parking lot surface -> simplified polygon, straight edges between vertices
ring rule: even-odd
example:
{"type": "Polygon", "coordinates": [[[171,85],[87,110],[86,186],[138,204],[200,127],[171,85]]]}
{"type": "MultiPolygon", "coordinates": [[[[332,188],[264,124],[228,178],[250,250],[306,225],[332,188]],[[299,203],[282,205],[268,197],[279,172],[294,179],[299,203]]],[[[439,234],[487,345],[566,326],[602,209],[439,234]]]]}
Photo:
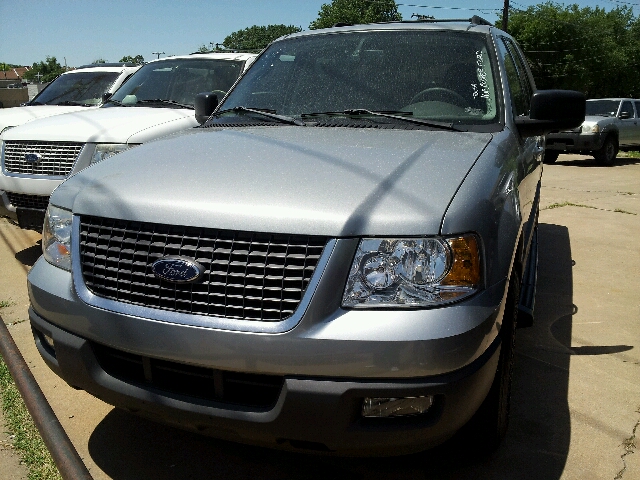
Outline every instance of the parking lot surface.
{"type": "MultiPolygon", "coordinates": [[[[0,309],[1,315],[57,416],[95,479],[273,479],[280,478],[313,479],[341,478],[394,479],[640,479],[640,455],[636,447],[640,421],[640,235],[640,159],[619,156],[614,167],[599,167],[591,157],[561,155],[556,164],[544,166],[541,211],[539,221],[539,273],[534,327],[518,330],[516,344],[517,353],[510,428],[505,441],[490,459],[474,458],[474,445],[459,437],[431,451],[403,457],[356,459],[309,456],[223,442],[146,421],[119,410],[65,384],[47,368],[33,345],[27,314],[26,274],[40,254],[40,234],[21,230],[5,219],[0,219],[0,300],[9,305],[0,309]]],[[[3,447],[9,440],[3,428],[0,434],[0,480],[27,477],[11,448],[3,447]]]]}

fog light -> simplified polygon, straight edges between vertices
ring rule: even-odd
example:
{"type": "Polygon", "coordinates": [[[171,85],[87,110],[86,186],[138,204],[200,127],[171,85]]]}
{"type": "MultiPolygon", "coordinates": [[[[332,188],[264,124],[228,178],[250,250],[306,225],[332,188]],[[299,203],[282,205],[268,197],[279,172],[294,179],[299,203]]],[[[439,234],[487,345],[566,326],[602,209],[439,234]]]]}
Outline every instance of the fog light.
{"type": "Polygon", "coordinates": [[[433,403],[433,396],[423,396],[419,397],[389,398],[365,398],[363,403],[362,412],[363,417],[376,417],[380,418],[387,417],[392,417],[418,415],[427,412],[433,403]]]}
{"type": "Polygon", "coordinates": [[[47,347],[52,350],[55,351],[54,345],[54,341],[52,337],[48,335],[43,333],[42,336],[43,339],[47,347]]]}

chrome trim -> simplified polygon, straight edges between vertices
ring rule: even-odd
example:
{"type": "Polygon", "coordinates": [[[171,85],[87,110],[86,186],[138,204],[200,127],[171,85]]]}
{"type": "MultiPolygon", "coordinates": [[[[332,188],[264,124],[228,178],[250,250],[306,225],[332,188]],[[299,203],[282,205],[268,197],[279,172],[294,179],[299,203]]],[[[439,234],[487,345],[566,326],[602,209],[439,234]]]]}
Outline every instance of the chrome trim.
{"type": "MultiPolygon", "coordinates": [[[[63,180],[74,174],[76,172],[78,161],[84,153],[88,144],[84,143],[73,160],[72,166],[67,175],[54,175],[18,173],[7,170],[6,165],[6,157],[5,148],[6,142],[3,142],[2,157],[2,173],[6,176],[20,178],[38,179],[57,180],[63,180]]],[[[26,144],[30,141],[14,141],[26,144]]],[[[47,143],[61,143],[59,142],[44,142],[47,143]]],[[[79,142],[68,142],[71,143],[81,143],[79,142]]]]}
{"type": "Polygon", "coordinates": [[[72,226],[71,251],[71,262],[72,280],[75,291],[81,301],[91,306],[124,315],[140,317],[145,319],[176,324],[233,331],[256,333],[283,333],[290,330],[300,322],[318,285],[337,243],[336,239],[330,239],[327,243],[319,260],[301,301],[293,314],[287,319],[280,321],[241,320],[210,316],[204,316],[163,310],[123,303],[97,296],[88,290],[83,281],[82,269],[80,255],[80,219],[79,215],[73,215],[72,226]]]}

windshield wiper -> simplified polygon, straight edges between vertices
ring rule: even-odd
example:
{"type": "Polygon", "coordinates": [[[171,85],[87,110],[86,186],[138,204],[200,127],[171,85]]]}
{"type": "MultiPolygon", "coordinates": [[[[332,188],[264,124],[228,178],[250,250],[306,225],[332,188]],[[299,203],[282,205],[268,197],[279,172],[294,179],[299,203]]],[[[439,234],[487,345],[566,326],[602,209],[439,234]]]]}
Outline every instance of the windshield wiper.
{"type": "Polygon", "coordinates": [[[300,120],[290,117],[276,114],[274,111],[269,111],[265,109],[258,109],[250,108],[242,106],[239,106],[226,110],[219,111],[214,114],[216,116],[226,113],[231,112],[237,113],[242,112],[248,112],[256,114],[264,117],[273,119],[283,123],[300,126],[306,126],[306,124],[300,120]]]}
{"type": "Polygon", "coordinates": [[[388,118],[431,127],[454,131],[460,131],[462,130],[451,123],[426,120],[412,117],[413,113],[411,112],[397,111],[373,111],[366,109],[348,109],[343,111],[302,114],[301,117],[306,117],[328,115],[368,115],[388,118]]]}
{"type": "Polygon", "coordinates": [[[67,100],[57,103],[56,105],[75,106],[91,106],[91,105],[86,103],[74,101],[67,100]]]}
{"type": "Polygon", "coordinates": [[[158,103],[162,104],[166,104],[174,106],[178,106],[182,108],[194,109],[195,107],[192,105],[184,104],[173,100],[163,99],[145,99],[141,100],[137,100],[136,104],[158,104],[158,103]]]}

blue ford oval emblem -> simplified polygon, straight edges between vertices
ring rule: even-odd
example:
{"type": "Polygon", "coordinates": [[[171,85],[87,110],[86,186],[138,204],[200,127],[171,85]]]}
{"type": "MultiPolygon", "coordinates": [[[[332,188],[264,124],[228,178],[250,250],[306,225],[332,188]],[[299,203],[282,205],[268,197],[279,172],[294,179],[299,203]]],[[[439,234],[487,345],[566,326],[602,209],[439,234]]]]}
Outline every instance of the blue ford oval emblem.
{"type": "Polygon", "coordinates": [[[40,161],[41,159],[41,154],[37,153],[26,153],[24,156],[24,160],[29,163],[36,163],[40,161]]]}
{"type": "Polygon", "coordinates": [[[151,267],[155,276],[167,281],[175,283],[182,283],[193,282],[199,279],[202,275],[205,268],[193,260],[184,257],[176,256],[166,256],[154,262],[151,267]]]}

